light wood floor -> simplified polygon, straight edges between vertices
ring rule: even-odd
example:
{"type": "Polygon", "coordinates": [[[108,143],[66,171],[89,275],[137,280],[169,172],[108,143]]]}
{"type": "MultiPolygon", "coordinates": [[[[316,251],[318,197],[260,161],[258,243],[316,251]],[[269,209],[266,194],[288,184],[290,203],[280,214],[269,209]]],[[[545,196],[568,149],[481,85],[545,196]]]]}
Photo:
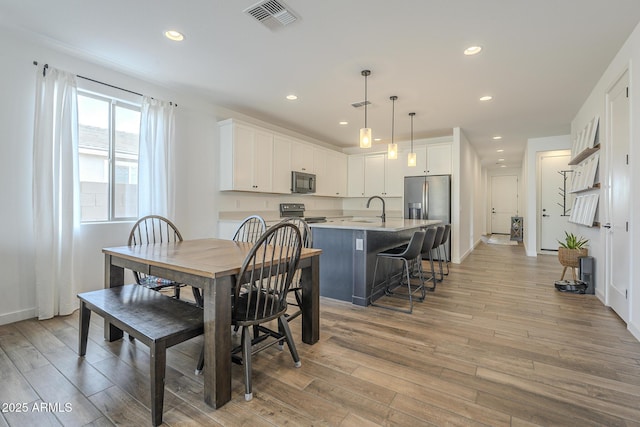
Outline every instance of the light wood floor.
{"type": "MultiPolygon", "coordinates": [[[[554,256],[525,257],[522,246],[482,245],[463,264],[451,266],[451,274],[409,315],[376,308],[363,308],[326,299],[321,300],[321,341],[313,346],[298,343],[303,363],[300,369],[294,368],[289,353],[272,348],[254,357],[254,400],[245,403],[241,367],[234,365],[232,401],[217,411],[203,404],[203,380],[192,373],[202,341],[200,337],[169,350],[164,419],[167,425],[283,426],[292,425],[373,426],[377,425],[604,426],[640,426],[640,344],[626,329],[622,321],[592,295],[561,294],[552,287],[562,269],[554,256]]],[[[0,327],[0,403],[25,403],[26,414],[13,407],[0,418],[0,426],[150,425],[147,348],[138,342],[120,341],[109,344],[102,339],[102,323],[94,316],[86,358],[77,358],[77,315],[45,321],[28,320],[0,327]]],[[[299,327],[294,320],[294,332],[299,337],[299,327]]]]}

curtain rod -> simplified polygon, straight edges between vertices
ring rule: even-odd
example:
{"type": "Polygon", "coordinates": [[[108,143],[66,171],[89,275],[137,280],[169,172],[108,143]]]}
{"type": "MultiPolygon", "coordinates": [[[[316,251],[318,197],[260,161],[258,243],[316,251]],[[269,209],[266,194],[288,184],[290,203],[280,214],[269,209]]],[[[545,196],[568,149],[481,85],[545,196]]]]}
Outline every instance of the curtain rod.
{"type": "MultiPolygon", "coordinates": [[[[127,92],[136,95],[140,96],[144,96],[143,94],[130,90],[120,87],[113,85],[80,75],[76,75],[76,77],[89,81],[103,85],[109,87],[127,92]]],[[[43,76],[45,76],[48,68],[48,64],[43,65],[43,76]]],[[[177,107],[177,103],[170,101],[170,105],[174,105],[177,107]]],[[[34,60],[33,63],[36,67],[38,64],[38,62],[34,60]]]]}

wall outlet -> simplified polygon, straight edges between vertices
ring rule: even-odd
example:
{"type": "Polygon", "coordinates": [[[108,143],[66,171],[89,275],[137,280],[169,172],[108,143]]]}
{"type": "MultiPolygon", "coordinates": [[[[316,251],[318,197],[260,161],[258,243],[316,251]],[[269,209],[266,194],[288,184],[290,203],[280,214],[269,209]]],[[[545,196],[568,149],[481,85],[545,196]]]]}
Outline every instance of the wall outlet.
{"type": "Polygon", "coordinates": [[[356,250],[361,251],[363,250],[363,239],[361,239],[357,238],[355,241],[356,250]]]}

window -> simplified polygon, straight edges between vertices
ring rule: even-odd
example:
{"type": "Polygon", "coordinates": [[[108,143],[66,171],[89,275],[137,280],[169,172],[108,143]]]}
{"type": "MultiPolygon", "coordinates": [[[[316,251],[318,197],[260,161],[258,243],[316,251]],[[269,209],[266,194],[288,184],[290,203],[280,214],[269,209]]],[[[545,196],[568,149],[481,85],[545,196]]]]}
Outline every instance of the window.
{"type": "Polygon", "coordinates": [[[81,221],[86,222],[127,220],[136,218],[138,210],[138,161],[140,114],[140,106],[108,96],[79,90],[78,95],[79,147],[79,164],[81,221]]]}

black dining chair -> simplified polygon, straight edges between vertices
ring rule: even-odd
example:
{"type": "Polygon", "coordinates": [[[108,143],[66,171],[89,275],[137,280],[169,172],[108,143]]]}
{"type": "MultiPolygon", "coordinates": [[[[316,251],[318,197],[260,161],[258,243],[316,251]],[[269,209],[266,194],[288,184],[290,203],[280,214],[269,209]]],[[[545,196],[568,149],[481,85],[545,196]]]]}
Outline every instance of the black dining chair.
{"type": "MultiPolygon", "coordinates": [[[[290,321],[301,315],[302,301],[302,290],[300,281],[301,277],[301,271],[298,269],[292,281],[292,283],[289,289],[289,294],[294,296],[293,301],[290,297],[288,301],[289,307],[296,307],[295,311],[291,313],[287,311],[286,316],[287,320],[290,321]]],[[[294,224],[300,232],[302,241],[302,246],[305,248],[312,248],[313,244],[312,231],[308,223],[304,219],[297,217],[289,217],[284,219],[280,222],[294,224]]]]}
{"type": "MultiPolygon", "coordinates": [[[[232,361],[244,365],[245,400],[249,401],[253,398],[252,387],[252,355],[268,348],[275,344],[280,346],[286,342],[296,367],[301,367],[301,362],[285,314],[287,310],[287,294],[298,266],[302,245],[302,240],[298,229],[294,224],[281,222],[268,229],[258,240],[247,255],[237,276],[233,292],[232,309],[232,325],[242,328],[240,345],[232,349],[232,361]],[[278,330],[269,328],[265,325],[273,320],[277,320],[278,330]]],[[[196,372],[201,372],[204,362],[202,357],[196,372]]]]}
{"type": "Polygon", "coordinates": [[[252,215],[245,218],[236,230],[232,239],[232,240],[242,242],[256,242],[266,230],[266,222],[260,215],[252,215]]]}
{"type": "MultiPolygon", "coordinates": [[[[149,215],[138,219],[131,229],[128,240],[128,246],[149,245],[163,243],[179,242],[183,240],[182,236],[175,224],[165,217],[157,215],[149,215]]],[[[167,288],[173,288],[173,298],[180,299],[180,289],[186,285],[177,282],[141,272],[133,271],[136,283],[156,291],[167,288]]],[[[194,298],[197,305],[201,305],[201,294],[198,288],[192,287],[194,298]]]]}

